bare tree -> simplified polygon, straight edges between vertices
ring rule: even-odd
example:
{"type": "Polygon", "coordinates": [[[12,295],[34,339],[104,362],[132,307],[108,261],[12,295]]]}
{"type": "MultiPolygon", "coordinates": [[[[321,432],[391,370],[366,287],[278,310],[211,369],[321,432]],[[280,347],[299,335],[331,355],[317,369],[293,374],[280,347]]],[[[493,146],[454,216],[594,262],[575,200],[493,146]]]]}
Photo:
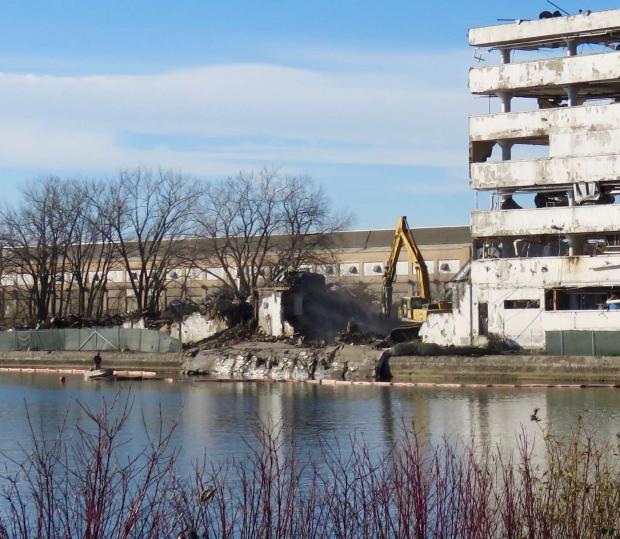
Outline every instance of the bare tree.
{"type": "Polygon", "coordinates": [[[287,270],[296,270],[307,264],[326,262],[331,254],[331,233],[347,226],[348,218],[335,214],[322,190],[314,185],[311,179],[306,177],[283,177],[272,171],[262,170],[258,175],[243,173],[220,182],[208,184],[204,190],[198,220],[200,230],[193,259],[202,263],[202,268],[232,290],[238,302],[253,301],[256,296],[257,287],[261,279],[275,279],[287,270]]]}
{"type": "Polygon", "coordinates": [[[271,278],[278,279],[285,271],[296,270],[305,265],[334,263],[335,246],[333,241],[334,232],[344,230],[350,225],[351,217],[346,214],[334,212],[329,200],[320,186],[316,186],[308,176],[287,176],[282,181],[281,197],[279,202],[280,210],[280,236],[273,242],[271,260],[271,278]]]}
{"type": "MultiPolygon", "coordinates": [[[[285,177],[268,170],[206,184],[202,190],[188,178],[170,171],[152,171],[138,168],[124,171],[106,182],[88,182],[50,177],[28,186],[22,191],[22,201],[13,208],[7,207],[0,211],[0,238],[5,275],[1,285],[13,292],[26,293],[30,319],[34,321],[70,314],[99,318],[103,314],[108,272],[121,266],[126,273],[138,312],[157,312],[169,277],[177,267],[200,268],[220,280],[239,302],[254,300],[260,279],[276,279],[286,271],[298,269],[304,265],[331,261],[331,233],[346,226],[347,220],[333,211],[324,193],[306,177],[285,177]]],[[[187,287],[188,273],[170,277],[182,290],[187,287]]]]}
{"type": "Polygon", "coordinates": [[[105,308],[104,301],[107,288],[107,276],[110,269],[118,259],[118,253],[114,246],[115,235],[102,217],[93,201],[93,193],[100,193],[104,186],[99,182],[76,182],[72,185],[69,209],[74,216],[71,238],[66,254],[69,279],[65,311],[78,313],[79,315],[97,319],[102,316],[105,308]]]}
{"type": "Polygon", "coordinates": [[[160,297],[164,288],[167,272],[179,261],[180,240],[192,231],[192,216],[197,193],[194,183],[184,176],[168,171],[152,171],[138,168],[122,171],[114,179],[110,180],[100,196],[96,200],[100,221],[100,229],[114,246],[128,276],[138,312],[157,312],[160,308],[160,297]]]}
{"type": "Polygon", "coordinates": [[[70,212],[66,211],[67,205],[67,189],[58,177],[48,177],[23,189],[21,204],[15,208],[5,207],[0,213],[2,243],[9,258],[15,285],[23,287],[27,290],[31,298],[30,315],[33,320],[44,320],[62,310],[62,298],[66,259],[66,248],[71,236],[71,223],[70,212]]]}

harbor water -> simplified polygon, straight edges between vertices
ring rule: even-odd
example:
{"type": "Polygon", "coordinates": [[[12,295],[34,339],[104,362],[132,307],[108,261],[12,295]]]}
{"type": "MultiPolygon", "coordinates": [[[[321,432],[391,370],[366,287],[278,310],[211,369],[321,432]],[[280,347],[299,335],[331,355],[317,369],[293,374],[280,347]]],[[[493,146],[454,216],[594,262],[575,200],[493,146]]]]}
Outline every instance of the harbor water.
{"type": "Polygon", "coordinates": [[[525,434],[530,440],[541,439],[543,429],[561,435],[574,428],[579,420],[599,440],[615,443],[620,427],[620,390],[608,388],[419,388],[360,386],[324,386],[299,383],[203,382],[196,381],[92,382],[77,376],[67,376],[65,384],[59,383],[58,376],[43,374],[2,374],[0,378],[0,449],[5,463],[12,458],[18,459],[31,442],[30,424],[37,437],[54,438],[64,422],[67,437],[75,424],[87,424],[86,413],[80,405],[93,409],[100,408],[103,400],[131,404],[124,450],[137,450],[146,444],[145,428],[153,433],[161,426],[168,428],[176,422],[172,443],[179,451],[179,466],[189,472],[193,462],[205,458],[208,463],[218,464],[235,457],[241,458],[255,446],[257,433],[264,425],[277,428],[284,446],[293,443],[305,456],[320,459],[321,444],[325,442],[347,447],[352,439],[362,440],[379,457],[402,435],[403,429],[415,429],[421,438],[432,443],[441,443],[443,439],[472,443],[478,447],[498,444],[507,449],[516,448],[520,436],[525,434]],[[529,418],[536,407],[541,422],[533,422],[529,418]]]}

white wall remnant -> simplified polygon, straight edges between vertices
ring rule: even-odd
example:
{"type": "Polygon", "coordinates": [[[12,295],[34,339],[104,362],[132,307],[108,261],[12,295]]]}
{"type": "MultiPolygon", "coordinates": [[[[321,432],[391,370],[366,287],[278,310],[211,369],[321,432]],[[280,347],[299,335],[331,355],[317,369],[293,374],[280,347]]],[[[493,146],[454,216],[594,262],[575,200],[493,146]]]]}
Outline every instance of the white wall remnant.
{"type": "Polygon", "coordinates": [[[128,329],[145,329],[145,322],[144,318],[140,317],[140,318],[134,320],[130,319],[123,322],[122,327],[128,329]]]}
{"type": "MultiPolygon", "coordinates": [[[[258,326],[268,335],[278,337],[286,335],[292,335],[295,331],[285,319],[283,296],[288,290],[287,286],[282,288],[272,289],[265,288],[259,291],[259,309],[258,326]]],[[[298,309],[301,315],[301,304],[294,304],[293,309],[298,309]]]]}
{"type": "Polygon", "coordinates": [[[171,325],[170,334],[172,337],[179,338],[179,324],[180,326],[180,339],[183,344],[192,344],[212,336],[218,332],[227,328],[225,321],[218,319],[214,319],[196,312],[186,317],[185,316],[181,323],[175,322],[171,325]]]}
{"type": "Polygon", "coordinates": [[[458,296],[453,304],[453,313],[432,313],[428,315],[427,321],[423,323],[419,331],[419,335],[423,342],[427,342],[436,343],[448,346],[451,345],[458,346],[470,344],[470,306],[471,302],[470,287],[469,283],[462,283],[461,286],[454,287],[453,294],[458,296]]]}

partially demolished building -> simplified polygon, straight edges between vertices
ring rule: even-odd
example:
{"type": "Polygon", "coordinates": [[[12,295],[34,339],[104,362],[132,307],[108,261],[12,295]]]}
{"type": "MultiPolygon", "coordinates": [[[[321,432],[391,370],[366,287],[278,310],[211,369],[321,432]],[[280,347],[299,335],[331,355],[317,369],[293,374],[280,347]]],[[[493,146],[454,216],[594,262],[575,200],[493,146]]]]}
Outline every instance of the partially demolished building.
{"type": "Polygon", "coordinates": [[[527,348],[543,348],[548,332],[577,330],[602,331],[620,330],[620,311],[615,311],[620,295],[620,205],[613,203],[620,189],[620,10],[521,21],[469,30],[469,45],[498,52],[497,65],[478,65],[470,70],[469,84],[472,94],[499,97],[501,112],[470,118],[470,188],[491,194],[491,210],[472,212],[473,257],[469,282],[456,284],[454,313],[446,315],[432,315],[421,333],[425,340],[446,344],[465,344],[476,340],[479,335],[496,334],[527,348]]]}

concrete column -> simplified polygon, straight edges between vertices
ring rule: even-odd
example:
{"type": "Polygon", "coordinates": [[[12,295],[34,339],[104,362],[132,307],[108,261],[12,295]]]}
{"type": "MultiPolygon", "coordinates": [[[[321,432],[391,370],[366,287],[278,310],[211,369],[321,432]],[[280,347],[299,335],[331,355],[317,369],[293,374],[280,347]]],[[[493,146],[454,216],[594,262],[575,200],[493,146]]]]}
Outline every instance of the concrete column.
{"type": "Polygon", "coordinates": [[[512,142],[503,140],[498,142],[501,148],[502,152],[502,160],[507,161],[507,160],[511,160],[511,151],[513,144],[512,142]]]}
{"type": "Polygon", "coordinates": [[[576,106],[577,104],[577,89],[574,85],[570,85],[570,86],[563,87],[567,95],[568,101],[569,106],[576,106]]]}
{"type": "Polygon", "coordinates": [[[502,64],[506,64],[510,63],[511,59],[510,60],[511,49],[502,49],[500,50],[501,56],[501,60],[502,64]]]}
{"type": "Polygon", "coordinates": [[[512,238],[508,237],[501,237],[501,258],[509,258],[515,256],[514,243],[512,238]]]}
{"type": "Polygon", "coordinates": [[[510,112],[511,110],[511,102],[512,96],[510,93],[501,91],[503,92],[498,92],[497,95],[500,100],[502,109],[502,112],[510,112]]]}
{"type": "Polygon", "coordinates": [[[569,297],[569,310],[580,310],[581,304],[580,306],[579,296],[576,294],[570,294],[569,297]]]}
{"type": "Polygon", "coordinates": [[[582,237],[578,235],[569,235],[567,239],[568,239],[569,249],[569,256],[579,256],[583,254],[584,241],[582,237]]]}
{"type": "Polygon", "coordinates": [[[577,44],[575,40],[567,40],[566,42],[567,52],[567,56],[573,56],[577,55],[577,44]]]}

